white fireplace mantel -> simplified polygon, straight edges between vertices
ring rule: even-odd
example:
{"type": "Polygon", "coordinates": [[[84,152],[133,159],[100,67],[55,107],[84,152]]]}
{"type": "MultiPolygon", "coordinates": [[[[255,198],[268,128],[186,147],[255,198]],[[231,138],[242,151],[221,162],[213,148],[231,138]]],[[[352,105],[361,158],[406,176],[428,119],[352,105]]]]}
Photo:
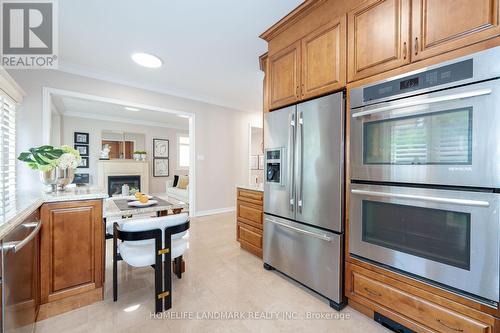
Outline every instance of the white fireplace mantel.
{"type": "Polygon", "coordinates": [[[139,175],[141,178],[141,191],[145,193],[149,193],[149,165],[147,161],[123,160],[115,159],[117,160],[99,160],[98,163],[97,175],[99,187],[108,190],[108,176],[128,176],[139,175]]]}

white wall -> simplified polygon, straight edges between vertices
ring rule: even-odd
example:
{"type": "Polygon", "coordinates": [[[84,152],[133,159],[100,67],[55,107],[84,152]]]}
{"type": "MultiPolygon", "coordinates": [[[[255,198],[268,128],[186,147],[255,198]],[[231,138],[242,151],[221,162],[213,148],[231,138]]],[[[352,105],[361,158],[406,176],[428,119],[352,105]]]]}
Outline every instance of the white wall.
{"type": "MultiPolygon", "coordinates": [[[[90,173],[91,184],[97,184],[97,164],[100,157],[102,132],[104,130],[131,132],[136,133],[137,145],[136,150],[140,150],[144,149],[147,153],[150,170],[149,188],[151,193],[158,193],[165,192],[165,183],[168,179],[172,179],[174,174],[187,174],[186,170],[178,171],[177,160],[177,134],[188,134],[188,130],[181,130],[175,129],[140,125],[83,118],[63,116],[64,123],[62,144],[73,146],[74,132],[82,132],[89,133],[89,164],[90,168],[78,168],[77,173],[90,173]],[[169,149],[170,177],[153,177],[152,156],[152,146],[153,138],[169,139],[169,149]],[[140,136],[143,136],[141,141],[140,136]]],[[[127,137],[129,140],[132,136],[127,137]]]]}
{"type": "MultiPolygon", "coordinates": [[[[235,187],[240,183],[248,183],[248,160],[249,156],[248,141],[248,124],[252,122],[262,122],[261,112],[253,114],[245,113],[214,105],[126,86],[52,70],[12,70],[8,72],[28,94],[18,112],[17,131],[18,136],[17,149],[21,151],[42,144],[42,87],[55,88],[99,96],[113,98],[156,107],[194,113],[196,114],[196,131],[195,135],[197,160],[196,161],[196,212],[235,207],[235,187]]],[[[37,174],[19,162],[17,182],[20,190],[41,187],[37,174]]]]}
{"type": "MultiPolygon", "coordinates": [[[[250,132],[251,130],[251,155],[258,155],[263,156],[263,129],[258,127],[251,127],[250,132]]],[[[251,183],[263,183],[264,174],[264,170],[250,170],[251,178],[251,183]]]]}

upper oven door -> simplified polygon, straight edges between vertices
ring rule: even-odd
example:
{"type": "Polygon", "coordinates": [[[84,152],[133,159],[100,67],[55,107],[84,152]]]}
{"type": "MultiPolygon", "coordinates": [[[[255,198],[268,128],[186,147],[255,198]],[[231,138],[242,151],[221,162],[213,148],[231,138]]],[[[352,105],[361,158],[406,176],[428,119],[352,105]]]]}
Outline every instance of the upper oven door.
{"type": "Polygon", "coordinates": [[[499,263],[499,208],[500,194],[481,192],[456,191],[374,185],[352,184],[351,189],[349,217],[349,254],[356,255],[441,284],[490,301],[499,302],[499,263]]]}
{"type": "Polygon", "coordinates": [[[351,179],[408,183],[438,184],[494,188],[500,188],[500,96],[499,79],[485,82],[364,107],[351,110],[351,179]]]}

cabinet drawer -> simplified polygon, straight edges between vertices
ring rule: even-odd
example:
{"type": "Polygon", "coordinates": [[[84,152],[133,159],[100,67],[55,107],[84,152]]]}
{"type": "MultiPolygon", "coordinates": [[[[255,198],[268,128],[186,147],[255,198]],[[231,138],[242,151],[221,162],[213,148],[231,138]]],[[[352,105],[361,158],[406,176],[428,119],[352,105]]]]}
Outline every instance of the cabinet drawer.
{"type": "Polygon", "coordinates": [[[374,280],[355,271],[352,271],[352,292],[386,307],[426,326],[439,332],[445,332],[449,333],[458,332],[490,332],[490,327],[483,323],[464,316],[458,313],[452,311],[378,281],[374,280]]]}
{"type": "Polygon", "coordinates": [[[261,206],[242,201],[238,200],[237,205],[237,219],[242,222],[244,222],[258,228],[262,229],[262,218],[263,212],[261,206]]]}
{"type": "Polygon", "coordinates": [[[262,258],[262,243],[263,237],[262,230],[253,227],[242,222],[238,222],[237,227],[237,237],[241,247],[246,250],[262,258]]]}
{"type": "Polygon", "coordinates": [[[242,189],[238,189],[237,199],[242,201],[246,201],[257,205],[262,205],[263,203],[263,193],[261,192],[246,190],[242,189]]]}

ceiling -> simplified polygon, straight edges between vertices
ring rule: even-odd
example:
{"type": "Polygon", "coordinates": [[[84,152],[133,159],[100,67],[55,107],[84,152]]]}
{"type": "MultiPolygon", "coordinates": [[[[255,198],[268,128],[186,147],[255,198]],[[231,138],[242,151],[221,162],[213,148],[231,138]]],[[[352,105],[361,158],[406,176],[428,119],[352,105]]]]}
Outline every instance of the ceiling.
{"type": "Polygon", "coordinates": [[[244,111],[260,111],[262,107],[262,74],[259,69],[258,56],[266,51],[266,43],[257,36],[300,4],[303,0],[167,0],[147,0],[143,1],[125,0],[86,0],[82,1],[59,1],[59,62],[61,70],[112,81],[229,107],[244,111]],[[134,52],[147,52],[159,56],[165,65],[159,69],[142,68],[131,61],[130,55],[134,52]]]}
{"type": "Polygon", "coordinates": [[[65,116],[70,116],[94,119],[121,122],[151,126],[173,128],[189,130],[189,119],[181,117],[175,114],[144,109],[137,111],[130,111],[126,110],[124,105],[67,96],[56,95],[52,95],[52,100],[58,113],[65,116]]]}

